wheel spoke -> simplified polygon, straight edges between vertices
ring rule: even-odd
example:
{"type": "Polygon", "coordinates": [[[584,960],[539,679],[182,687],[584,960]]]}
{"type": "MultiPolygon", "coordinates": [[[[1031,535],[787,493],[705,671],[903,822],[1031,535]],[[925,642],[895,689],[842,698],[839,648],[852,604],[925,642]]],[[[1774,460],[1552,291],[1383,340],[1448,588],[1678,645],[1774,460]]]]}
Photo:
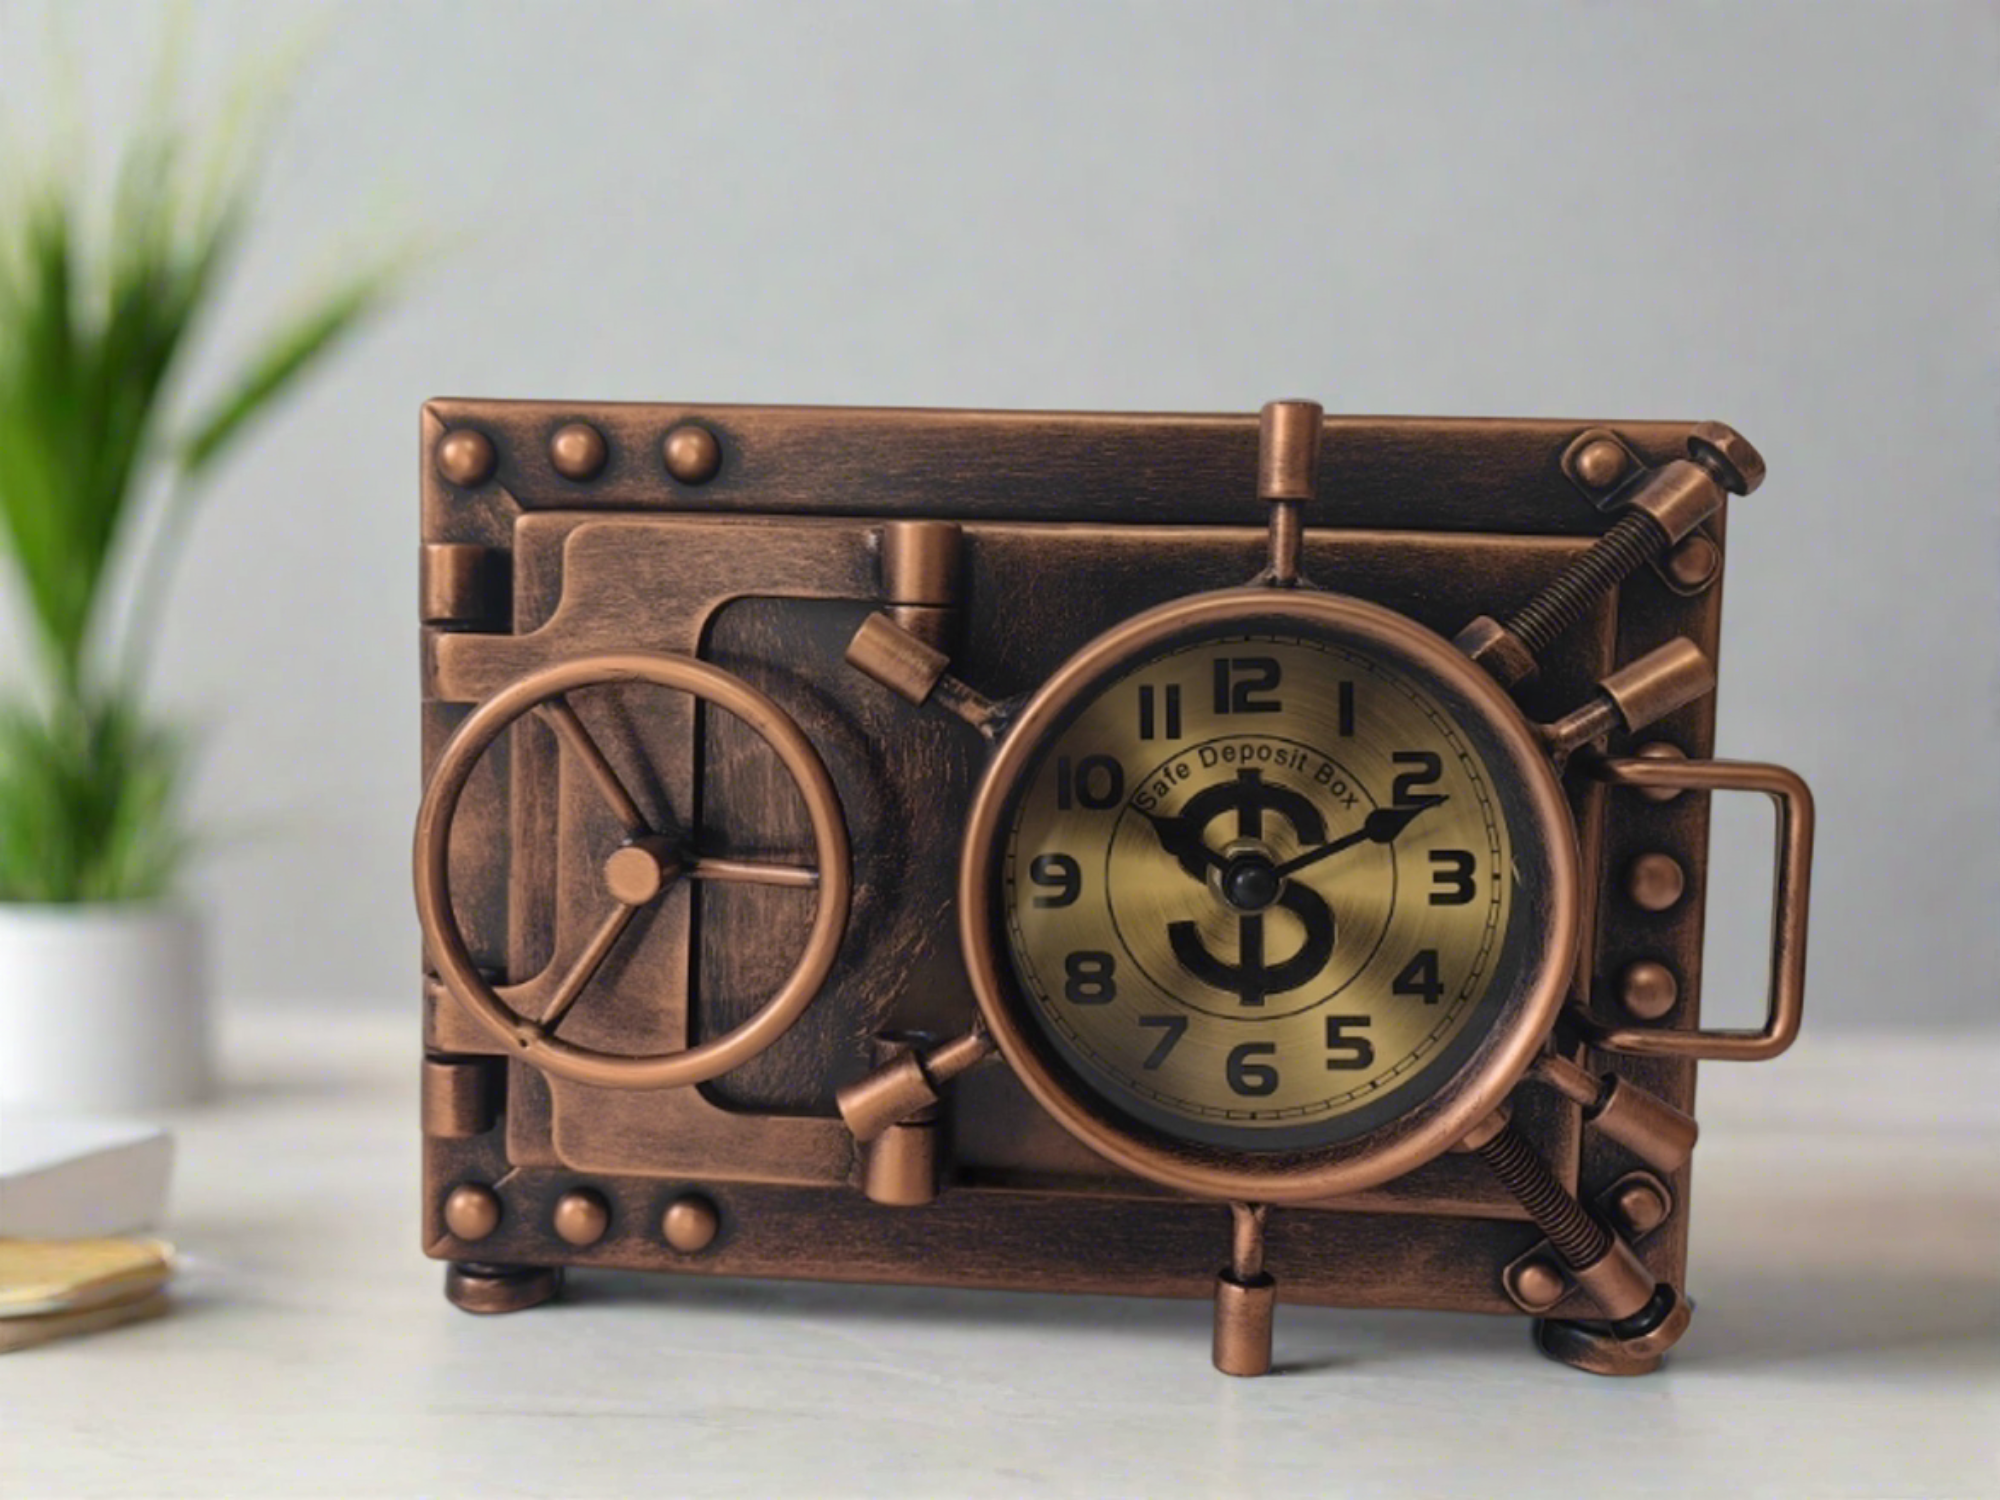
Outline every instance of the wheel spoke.
{"type": "Polygon", "coordinates": [[[686,878],[724,882],[748,883],[797,888],[817,888],[820,879],[818,869],[779,863],[701,858],[681,872],[686,878]]]}
{"type": "Polygon", "coordinates": [[[546,720],[562,742],[581,760],[593,783],[614,814],[625,826],[629,837],[637,838],[651,831],[643,815],[599,746],[565,697],[558,695],[538,705],[537,712],[546,720]]]}
{"type": "Polygon", "coordinates": [[[602,964],[637,910],[634,906],[621,904],[615,907],[592,935],[582,954],[557,987],[538,1024],[543,1035],[551,1034],[602,964]]]}

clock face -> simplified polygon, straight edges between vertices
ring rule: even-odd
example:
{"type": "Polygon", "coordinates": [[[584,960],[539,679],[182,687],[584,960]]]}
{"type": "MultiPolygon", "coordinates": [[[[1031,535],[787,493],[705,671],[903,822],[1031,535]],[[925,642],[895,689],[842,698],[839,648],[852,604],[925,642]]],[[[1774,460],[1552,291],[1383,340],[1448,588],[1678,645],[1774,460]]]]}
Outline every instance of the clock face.
{"type": "Polygon", "coordinates": [[[1039,739],[1001,813],[995,850],[996,937],[1041,1044],[1078,1086],[1121,1115],[1172,1139],[1253,1152],[1335,1144],[1371,1130],[1437,1093],[1494,1022],[1521,969],[1528,924],[1517,919],[1515,792],[1495,778],[1492,728],[1453,686],[1359,633],[1283,618],[1221,623],[1149,646],[1082,683],[1039,739]]]}

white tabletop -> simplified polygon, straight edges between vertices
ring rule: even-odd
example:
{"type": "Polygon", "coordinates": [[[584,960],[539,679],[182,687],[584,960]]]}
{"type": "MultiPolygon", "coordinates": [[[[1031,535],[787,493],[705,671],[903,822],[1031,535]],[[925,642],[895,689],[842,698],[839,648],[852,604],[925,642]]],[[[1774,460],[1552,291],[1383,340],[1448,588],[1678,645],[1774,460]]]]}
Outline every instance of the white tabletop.
{"type": "Polygon", "coordinates": [[[171,1229],[189,1261],[178,1310],[164,1320],[0,1358],[0,1495],[1066,1495],[1749,1494],[2000,1495],[2000,1040],[1972,1045],[1811,1036],[1779,1064],[1704,1072],[1693,1226],[1694,1325],[1661,1374],[1609,1382],[1545,1362],[1529,1348],[1525,1320],[1281,1307],[1274,1378],[1236,1382],[1209,1368],[1205,1303],[577,1275],[564,1302],[512,1317],[477,1319],[450,1308],[417,1244],[415,1021],[282,1014],[232,1017],[224,1032],[230,1091],[222,1104],[184,1115],[171,1229]]]}

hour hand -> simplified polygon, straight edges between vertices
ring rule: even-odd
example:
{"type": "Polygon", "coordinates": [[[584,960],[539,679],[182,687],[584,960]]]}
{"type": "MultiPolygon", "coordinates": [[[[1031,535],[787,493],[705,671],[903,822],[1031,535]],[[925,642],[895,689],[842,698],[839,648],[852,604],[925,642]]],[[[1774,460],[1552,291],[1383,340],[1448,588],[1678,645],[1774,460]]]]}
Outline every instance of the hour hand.
{"type": "Polygon", "coordinates": [[[1141,812],[1151,825],[1163,848],[1176,859],[1185,872],[1198,880],[1206,880],[1206,870],[1211,867],[1220,869],[1224,863],[1223,858],[1207,845],[1200,829],[1179,818],[1141,812]]]}

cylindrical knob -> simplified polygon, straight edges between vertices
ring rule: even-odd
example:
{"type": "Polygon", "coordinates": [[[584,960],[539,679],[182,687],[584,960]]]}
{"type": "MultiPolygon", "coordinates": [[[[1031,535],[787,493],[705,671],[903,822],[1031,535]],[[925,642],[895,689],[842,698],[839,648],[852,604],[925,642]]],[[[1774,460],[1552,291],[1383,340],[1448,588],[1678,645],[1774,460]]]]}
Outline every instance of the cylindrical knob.
{"type": "Polygon", "coordinates": [[[1619,668],[1599,681],[1600,695],[1544,729],[1543,736],[1559,758],[1619,728],[1635,732],[1712,691],[1716,680],[1713,664],[1694,642],[1680,636],[1619,668]]]}
{"type": "Polygon", "coordinates": [[[1324,415],[1321,404],[1304,400],[1281,400],[1268,403],[1261,411],[1258,480],[1258,497],[1268,501],[1309,501],[1315,497],[1324,415]]]}

